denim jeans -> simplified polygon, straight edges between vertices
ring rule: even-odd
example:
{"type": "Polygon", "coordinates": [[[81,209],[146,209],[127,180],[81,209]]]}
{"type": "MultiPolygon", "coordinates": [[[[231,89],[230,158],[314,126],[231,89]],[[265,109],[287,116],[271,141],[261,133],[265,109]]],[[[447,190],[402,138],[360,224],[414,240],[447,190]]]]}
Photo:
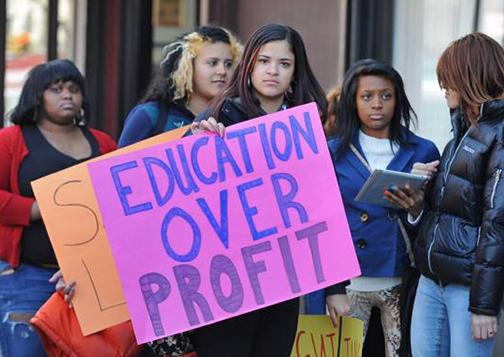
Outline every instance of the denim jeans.
{"type": "Polygon", "coordinates": [[[40,340],[34,328],[27,322],[25,317],[33,315],[50,296],[54,291],[54,285],[50,284],[48,280],[56,270],[42,268],[27,264],[23,264],[12,273],[1,274],[11,267],[4,261],[0,261],[0,356],[5,357],[22,357],[27,356],[34,357],[46,355],[40,340]]]}
{"type": "Polygon", "coordinates": [[[451,356],[462,357],[491,357],[495,339],[478,341],[472,338],[471,325],[471,314],[468,310],[470,287],[452,284],[441,286],[432,280],[422,275],[419,282],[414,304],[411,327],[411,344],[413,357],[447,357],[451,356]]]}

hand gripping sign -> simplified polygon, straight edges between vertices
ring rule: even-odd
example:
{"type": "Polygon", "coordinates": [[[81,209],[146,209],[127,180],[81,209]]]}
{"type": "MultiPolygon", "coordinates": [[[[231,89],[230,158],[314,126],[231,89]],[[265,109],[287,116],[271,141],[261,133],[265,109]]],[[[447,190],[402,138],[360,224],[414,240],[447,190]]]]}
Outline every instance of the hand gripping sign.
{"type": "Polygon", "coordinates": [[[206,325],[302,295],[360,274],[334,171],[316,105],[308,104],[241,123],[227,128],[224,140],[213,134],[202,134],[92,163],[88,167],[137,338],[140,343],[206,325]]]}

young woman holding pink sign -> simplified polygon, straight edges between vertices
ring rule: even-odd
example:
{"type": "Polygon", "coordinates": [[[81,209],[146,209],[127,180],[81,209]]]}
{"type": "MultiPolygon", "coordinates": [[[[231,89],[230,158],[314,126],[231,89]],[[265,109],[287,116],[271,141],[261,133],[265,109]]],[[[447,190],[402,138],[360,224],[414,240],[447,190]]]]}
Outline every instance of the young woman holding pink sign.
{"type": "MultiPolygon", "coordinates": [[[[194,122],[192,127],[193,132],[212,131],[223,135],[226,126],[295,106],[315,101],[324,118],[326,111],[326,102],[323,91],[314,76],[310,67],[303,42],[299,34],[289,26],[271,24],[262,27],[255,31],[246,43],[243,57],[228,87],[204,116],[209,119],[194,122]]],[[[194,330],[194,340],[198,357],[217,356],[250,356],[273,357],[290,355],[296,332],[299,309],[299,301],[297,298],[194,330]]]]}

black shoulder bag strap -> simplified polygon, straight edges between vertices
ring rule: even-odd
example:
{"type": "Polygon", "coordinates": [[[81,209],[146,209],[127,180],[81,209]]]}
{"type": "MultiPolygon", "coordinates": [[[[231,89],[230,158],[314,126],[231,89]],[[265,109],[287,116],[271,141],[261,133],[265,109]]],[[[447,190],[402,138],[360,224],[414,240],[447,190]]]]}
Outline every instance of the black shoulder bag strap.
{"type": "Polygon", "coordinates": [[[170,107],[170,106],[160,102],[158,102],[159,104],[159,112],[156,123],[151,136],[154,136],[163,133],[168,119],[168,115],[170,107]]]}

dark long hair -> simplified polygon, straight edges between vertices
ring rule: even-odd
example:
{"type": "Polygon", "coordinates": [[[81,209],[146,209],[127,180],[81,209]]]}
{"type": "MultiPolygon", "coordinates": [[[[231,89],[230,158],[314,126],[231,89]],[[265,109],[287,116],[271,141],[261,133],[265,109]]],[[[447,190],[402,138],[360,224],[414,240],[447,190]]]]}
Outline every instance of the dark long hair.
{"type": "Polygon", "coordinates": [[[221,42],[230,45],[233,62],[236,63],[241,54],[241,46],[237,39],[227,30],[221,27],[209,26],[202,26],[178,38],[164,48],[164,57],[160,64],[160,69],[149,85],[145,95],[140,102],[157,101],[167,104],[169,104],[175,101],[185,104],[192,92],[193,86],[193,60],[197,53],[198,48],[203,44],[207,43],[211,44],[221,42]]]}
{"type": "Polygon", "coordinates": [[[87,124],[87,115],[89,112],[89,103],[86,95],[85,80],[83,76],[74,63],[66,59],[58,59],[37,65],[30,70],[22,89],[18,103],[10,115],[10,120],[15,124],[31,125],[37,123],[42,110],[43,100],[43,92],[51,85],[60,82],[64,82],[71,81],[77,84],[82,94],[82,115],[79,114],[79,126],[87,124]]]}
{"type": "Polygon", "coordinates": [[[497,42],[490,37],[482,33],[472,33],[453,42],[444,51],[438,61],[436,71],[440,87],[457,91],[460,96],[460,107],[468,120],[474,123],[476,119],[476,113],[471,112],[472,108],[477,107],[487,101],[499,98],[504,98],[504,48],[497,42]]]}
{"type": "Polygon", "coordinates": [[[409,129],[411,123],[416,121],[416,114],[412,108],[405,92],[403,81],[400,75],[394,68],[389,65],[374,59],[365,59],[357,62],[348,69],[344,76],[341,92],[334,108],[335,121],[334,130],[334,134],[341,139],[341,144],[336,155],[342,155],[348,148],[353,139],[357,134],[360,127],[360,120],[357,113],[357,105],[356,100],[358,81],[361,76],[373,75],[383,77],[391,81],[394,86],[396,98],[396,102],[393,117],[390,124],[389,139],[392,143],[396,143],[399,145],[408,145],[408,138],[403,128],[409,129]]]}
{"type": "Polygon", "coordinates": [[[255,31],[247,41],[242,58],[235,72],[227,89],[215,100],[211,110],[212,116],[218,119],[220,110],[224,102],[228,98],[239,97],[246,113],[250,117],[255,117],[263,115],[259,102],[254,96],[250,84],[250,76],[254,68],[258,54],[262,46],[270,42],[286,40],[289,44],[295,59],[295,65],[293,79],[291,85],[292,92],[289,96],[290,105],[299,105],[308,103],[314,101],[317,103],[323,122],[325,119],[327,104],[324,93],[313,73],[308,60],[303,40],[297,31],[286,25],[274,24],[270,24],[261,27],[255,31]]]}

